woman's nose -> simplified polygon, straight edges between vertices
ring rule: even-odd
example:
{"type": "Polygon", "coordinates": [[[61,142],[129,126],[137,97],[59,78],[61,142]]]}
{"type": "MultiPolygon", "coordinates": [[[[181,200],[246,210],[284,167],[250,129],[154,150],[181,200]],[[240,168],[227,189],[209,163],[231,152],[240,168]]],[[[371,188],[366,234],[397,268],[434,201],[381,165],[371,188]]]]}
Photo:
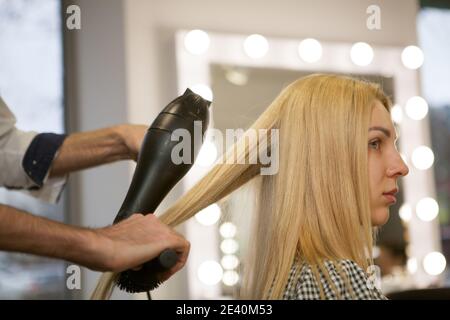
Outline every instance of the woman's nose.
{"type": "Polygon", "coordinates": [[[387,171],[388,176],[405,176],[409,173],[409,169],[405,162],[399,153],[397,151],[397,153],[387,171]]]}

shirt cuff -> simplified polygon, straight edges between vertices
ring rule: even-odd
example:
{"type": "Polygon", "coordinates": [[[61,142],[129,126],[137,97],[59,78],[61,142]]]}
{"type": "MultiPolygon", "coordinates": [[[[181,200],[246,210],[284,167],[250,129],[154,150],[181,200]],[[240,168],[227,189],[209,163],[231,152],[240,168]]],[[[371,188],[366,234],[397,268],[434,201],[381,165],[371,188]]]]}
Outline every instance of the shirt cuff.
{"type": "Polygon", "coordinates": [[[50,178],[46,177],[43,187],[34,190],[30,190],[24,191],[28,194],[42,201],[52,204],[56,204],[59,200],[65,187],[67,180],[67,175],[60,177],[54,177],[50,178]]]}
{"type": "Polygon", "coordinates": [[[64,134],[42,133],[37,135],[36,135],[30,144],[26,152],[22,162],[22,166],[25,172],[36,185],[35,187],[30,188],[30,190],[35,190],[41,188],[44,184],[55,156],[67,136],[64,134]]]}

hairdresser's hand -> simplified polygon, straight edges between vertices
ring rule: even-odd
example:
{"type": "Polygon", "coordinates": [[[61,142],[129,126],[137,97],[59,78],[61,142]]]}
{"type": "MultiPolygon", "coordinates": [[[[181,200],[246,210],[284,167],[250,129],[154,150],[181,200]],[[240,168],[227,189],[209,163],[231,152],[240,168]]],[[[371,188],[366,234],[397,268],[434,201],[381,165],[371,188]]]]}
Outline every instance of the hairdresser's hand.
{"type": "Polygon", "coordinates": [[[139,151],[141,147],[143,140],[148,129],[148,126],[142,125],[138,125],[124,124],[116,127],[119,134],[122,139],[123,143],[127,148],[129,153],[130,158],[136,161],[138,156],[139,151]]]}
{"type": "Polygon", "coordinates": [[[109,271],[120,272],[129,269],[137,268],[146,262],[156,257],[164,250],[168,248],[174,249],[178,254],[179,259],[176,265],[161,276],[161,280],[164,281],[182,268],[185,264],[189,253],[190,243],[179,234],[166,225],[159,221],[157,217],[152,214],[144,216],[141,214],[135,214],[130,217],[112,226],[100,229],[94,230],[97,238],[98,248],[98,267],[101,271],[109,271]]]}

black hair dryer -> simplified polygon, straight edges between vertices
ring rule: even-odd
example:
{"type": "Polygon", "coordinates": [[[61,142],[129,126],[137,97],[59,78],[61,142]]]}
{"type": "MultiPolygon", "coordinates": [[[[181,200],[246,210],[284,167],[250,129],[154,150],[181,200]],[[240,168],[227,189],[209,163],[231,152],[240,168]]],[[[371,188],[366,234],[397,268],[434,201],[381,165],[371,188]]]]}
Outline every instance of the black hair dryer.
{"type": "MultiPolygon", "coordinates": [[[[144,214],[153,213],[168,193],[175,185],[191,168],[199,151],[204,135],[209,123],[209,107],[211,103],[188,89],[183,94],[168,104],[157,117],[148,130],[140,150],[135,171],[126,197],[113,223],[117,223],[137,212],[144,214]],[[181,149],[179,153],[173,153],[174,147],[181,142],[173,134],[176,129],[183,129],[190,133],[190,150],[181,149]],[[180,162],[180,158],[187,160],[185,151],[190,151],[189,161],[180,162]],[[197,133],[201,128],[201,136],[197,133]],[[174,156],[179,158],[174,160],[174,156]]],[[[159,284],[157,274],[163,272],[174,266],[178,259],[177,255],[173,249],[166,249],[155,259],[146,263],[138,270],[127,270],[121,273],[117,281],[118,288],[130,292],[145,292],[155,289],[159,284]]]]}

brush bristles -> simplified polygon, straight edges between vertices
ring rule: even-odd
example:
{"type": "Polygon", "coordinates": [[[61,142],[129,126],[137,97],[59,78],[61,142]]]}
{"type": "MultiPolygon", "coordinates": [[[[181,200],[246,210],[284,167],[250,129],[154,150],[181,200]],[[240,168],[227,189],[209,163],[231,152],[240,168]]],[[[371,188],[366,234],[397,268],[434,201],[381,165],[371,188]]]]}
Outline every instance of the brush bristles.
{"type": "Polygon", "coordinates": [[[118,288],[129,293],[137,293],[151,291],[159,287],[162,282],[158,280],[154,274],[146,274],[143,280],[142,274],[138,271],[131,271],[127,270],[127,271],[122,272],[117,280],[116,284],[118,288]]]}

